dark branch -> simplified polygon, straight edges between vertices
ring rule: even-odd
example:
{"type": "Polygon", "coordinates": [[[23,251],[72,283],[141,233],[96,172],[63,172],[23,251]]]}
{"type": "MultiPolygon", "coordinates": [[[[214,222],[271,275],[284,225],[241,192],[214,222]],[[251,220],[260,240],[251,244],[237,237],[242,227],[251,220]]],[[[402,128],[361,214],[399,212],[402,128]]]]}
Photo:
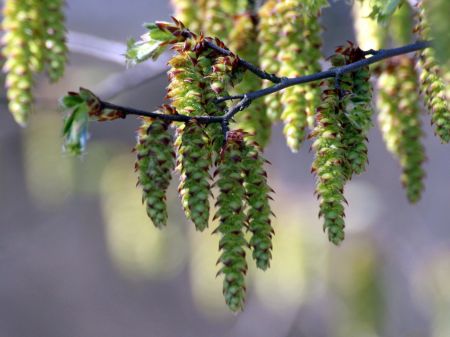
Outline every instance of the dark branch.
{"type": "MultiPolygon", "coordinates": [[[[273,74],[268,73],[264,71],[258,67],[252,64],[251,63],[239,58],[238,64],[250,71],[262,79],[265,79],[270,81],[274,83],[279,83],[281,82],[281,78],[273,74]]],[[[227,56],[232,54],[232,52],[226,49],[220,47],[210,41],[206,41],[206,45],[210,48],[218,52],[223,55],[227,56]]]]}
{"type": "MultiPolygon", "coordinates": [[[[155,118],[168,121],[187,122],[194,120],[202,124],[221,123],[222,127],[224,133],[228,132],[228,124],[236,114],[248,107],[255,99],[274,93],[291,86],[312,82],[329,78],[335,78],[338,83],[341,76],[346,73],[351,72],[370,65],[385,59],[421,50],[431,46],[431,42],[427,41],[419,41],[412,44],[396,48],[376,51],[372,50],[368,53],[373,55],[368,58],[346,65],[329,69],[329,70],[309,75],[292,78],[279,78],[275,76],[276,84],[270,87],[241,95],[237,95],[218,98],[217,103],[235,99],[241,99],[238,103],[233,106],[222,116],[190,116],[178,114],[172,115],[146,111],[117,105],[107,102],[101,101],[102,107],[122,112],[124,116],[133,115],[155,118]]],[[[240,61],[247,65],[245,67],[263,79],[272,80],[266,76],[273,76],[268,74],[255,66],[242,60],[240,61]]],[[[225,55],[229,55],[231,52],[225,49],[219,47],[211,42],[207,42],[211,48],[225,55]]]]}

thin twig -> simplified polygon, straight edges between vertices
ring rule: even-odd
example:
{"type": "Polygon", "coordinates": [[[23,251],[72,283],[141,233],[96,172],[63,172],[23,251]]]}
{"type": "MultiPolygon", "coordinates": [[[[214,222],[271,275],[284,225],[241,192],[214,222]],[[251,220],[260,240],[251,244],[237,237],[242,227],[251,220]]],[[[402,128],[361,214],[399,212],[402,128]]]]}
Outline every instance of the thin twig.
{"type": "MultiPolygon", "coordinates": [[[[373,56],[350,64],[338,67],[332,68],[326,71],[320,72],[310,75],[291,78],[279,78],[280,82],[270,87],[241,95],[237,95],[219,98],[216,102],[222,102],[235,99],[241,99],[238,103],[228,109],[228,110],[223,116],[190,116],[179,114],[172,115],[146,111],[117,105],[107,102],[101,101],[103,108],[113,109],[122,112],[125,117],[128,115],[135,115],[161,119],[161,120],[183,122],[188,122],[194,120],[202,124],[221,123],[224,133],[228,133],[228,124],[236,114],[248,107],[255,99],[271,94],[292,86],[330,78],[334,78],[338,80],[343,74],[354,71],[385,59],[421,50],[431,46],[431,42],[427,41],[419,41],[412,44],[396,48],[373,51],[373,56]]],[[[215,50],[222,52],[226,55],[232,53],[213,44],[215,50]]],[[[264,77],[266,73],[258,68],[260,70],[254,74],[262,73],[264,77]]]]}

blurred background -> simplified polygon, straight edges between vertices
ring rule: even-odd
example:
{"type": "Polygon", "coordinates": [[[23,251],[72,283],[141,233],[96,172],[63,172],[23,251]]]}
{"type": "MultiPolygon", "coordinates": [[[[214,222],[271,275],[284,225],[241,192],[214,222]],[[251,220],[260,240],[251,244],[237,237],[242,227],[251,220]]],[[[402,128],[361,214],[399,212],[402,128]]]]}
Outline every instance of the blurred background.
{"type": "MultiPolygon", "coordinates": [[[[185,219],[176,192],[176,176],[169,192],[169,226],[162,231],[155,229],[146,216],[133,169],[135,132],[139,122],[133,118],[109,123],[92,123],[88,153],[79,160],[62,154],[61,113],[57,109],[57,99],[67,91],[83,86],[116,103],[150,110],[162,103],[166,84],[165,61],[128,70],[122,62],[125,40],[143,33],[142,22],[169,19],[171,9],[168,1],[68,0],[67,16],[72,51],[66,75],[60,83],[50,86],[44,78],[37,80],[35,112],[26,130],[16,126],[7,110],[3,85],[0,91],[0,337],[59,337],[224,336],[391,337],[450,337],[450,147],[438,144],[425,115],[427,162],[426,190],[421,201],[415,207],[408,204],[399,180],[400,167],[386,150],[377,126],[370,135],[370,164],[366,173],[353,179],[347,187],[347,238],[339,248],[328,242],[317,217],[318,204],[313,194],[315,178],[309,173],[312,157],[308,142],[298,154],[291,154],[284,142],[280,125],[274,127],[272,141],[265,154],[272,164],[269,168],[269,181],[276,192],[273,204],[276,232],[271,269],[265,272],[254,269],[249,270],[247,303],[244,312],[234,315],[226,308],[221,292],[221,278],[215,279],[218,239],[211,231],[197,234],[185,219]]],[[[353,38],[350,9],[345,1],[335,1],[324,13],[324,55],[330,55],[334,47],[353,38]]]]}

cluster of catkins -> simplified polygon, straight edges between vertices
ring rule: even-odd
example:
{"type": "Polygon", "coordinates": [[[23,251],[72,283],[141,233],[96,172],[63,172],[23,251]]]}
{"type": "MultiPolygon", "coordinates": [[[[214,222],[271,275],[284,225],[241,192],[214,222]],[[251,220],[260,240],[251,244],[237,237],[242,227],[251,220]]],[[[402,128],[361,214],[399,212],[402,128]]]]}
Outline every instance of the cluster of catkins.
{"type": "MultiPolygon", "coordinates": [[[[285,77],[295,77],[320,71],[321,26],[319,22],[320,10],[329,3],[325,0],[268,0],[259,8],[255,9],[255,1],[231,0],[226,1],[212,0],[172,0],[175,10],[175,15],[192,31],[202,31],[208,35],[217,37],[226,42],[233,52],[270,73],[285,77]]],[[[314,122],[314,113],[320,99],[320,90],[315,83],[287,88],[281,93],[276,93],[264,99],[255,101],[237,117],[237,123],[251,138],[264,148],[270,140],[272,122],[281,121],[285,124],[284,131],[288,145],[294,152],[298,151],[307,133],[308,126],[312,129],[314,122]]],[[[262,80],[251,73],[246,73],[240,83],[230,91],[234,94],[243,94],[270,86],[271,82],[262,80]]]]}
{"type": "Polygon", "coordinates": [[[67,49],[65,41],[65,18],[63,12],[64,0],[6,0],[4,5],[2,26],[5,32],[2,41],[2,53],[6,60],[3,70],[6,74],[7,97],[9,102],[9,109],[18,124],[25,126],[32,108],[33,98],[32,91],[34,74],[42,71],[46,72],[51,81],[56,81],[63,75],[67,57],[67,49]]]}
{"type": "MultiPolygon", "coordinates": [[[[314,139],[312,147],[315,153],[315,159],[311,168],[317,177],[316,186],[316,193],[320,201],[320,216],[324,218],[323,228],[327,231],[329,240],[338,245],[344,238],[345,217],[344,208],[345,198],[343,193],[345,184],[355,174],[359,174],[364,171],[367,161],[367,134],[371,126],[371,105],[372,93],[369,68],[365,67],[354,72],[343,75],[337,87],[335,79],[331,79],[323,83],[322,88],[321,102],[317,110],[315,127],[309,137],[314,139]]],[[[348,46],[336,48],[336,53],[330,59],[332,66],[338,67],[364,59],[364,55],[361,49],[349,43],[348,46]]]]}
{"type": "MultiPolygon", "coordinates": [[[[311,170],[316,176],[315,192],[318,198],[323,227],[332,243],[340,244],[345,236],[345,185],[352,177],[365,171],[368,161],[368,134],[372,124],[372,96],[371,73],[377,74],[379,122],[387,147],[398,159],[402,169],[401,179],[409,200],[414,203],[420,199],[425,174],[421,164],[425,161],[419,99],[422,95],[438,137],[447,144],[450,140],[450,116],[444,70],[435,49],[427,48],[414,57],[403,55],[371,68],[367,66],[315,84],[296,85],[253,102],[230,121],[239,125],[232,131],[222,118],[232,103],[219,103],[218,97],[247,93],[272,85],[243,69],[241,57],[280,77],[295,77],[320,72],[320,11],[328,2],[324,0],[268,0],[256,10],[255,1],[233,0],[173,0],[177,14],[187,25],[174,18],[174,23],[160,22],[147,25],[148,31],[141,41],[129,43],[128,61],[137,63],[156,58],[169,46],[174,53],[169,63],[167,95],[168,103],[157,111],[167,118],[142,117],[142,124],[138,132],[136,169],[148,215],[157,228],[165,227],[167,221],[166,194],[174,169],[180,177],[178,191],[185,214],[199,232],[209,227],[211,217],[219,222],[214,232],[220,234],[219,248],[220,252],[218,275],[223,275],[223,292],[227,305],[234,311],[242,310],[245,297],[246,254],[249,249],[257,267],[264,270],[270,266],[273,229],[271,224],[270,193],[262,150],[269,140],[271,123],[282,120],[288,145],[296,152],[305,138],[310,138],[315,156],[311,170]],[[212,216],[210,205],[213,189],[219,190],[215,200],[216,213],[212,216]],[[189,120],[184,122],[172,122],[176,115],[188,116],[189,120]],[[210,46],[211,42],[228,52],[224,53],[210,46]],[[204,120],[205,115],[216,118],[215,122],[204,120]]],[[[426,0],[417,9],[417,24],[415,30],[412,10],[405,0],[361,0],[354,4],[355,22],[365,34],[357,34],[365,49],[381,49],[388,43],[409,44],[413,39],[413,30],[421,39],[428,40],[434,36],[428,22],[426,0]]],[[[125,117],[116,106],[105,104],[85,88],[78,93],[71,93],[63,99],[63,105],[73,111],[65,120],[64,134],[67,148],[80,153],[85,145],[88,120],[109,120],[125,117]]],[[[366,59],[369,53],[350,42],[344,46],[338,47],[329,59],[332,67],[341,67],[366,59]]]]}
{"type": "MultiPolygon", "coordinates": [[[[424,188],[423,180],[425,176],[423,166],[426,156],[422,141],[424,134],[421,123],[420,92],[431,118],[431,122],[434,126],[435,133],[443,143],[448,143],[450,139],[450,115],[448,89],[446,93],[445,71],[443,65],[439,63],[434,48],[428,48],[412,56],[402,55],[376,66],[378,94],[376,102],[379,112],[378,118],[383,137],[389,151],[397,158],[402,169],[401,181],[405,189],[409,201],[413,203],[419,201],[424,188]]],[[[375,15],[370,16],[370,6],[360,2],[355,3],[354,10],[357,31],[369,31],[374,33],[357,36],[359,40],[367,48],[377,49],[386,47],[387,43],[402,45],[410,43],[414,40],[414,33],[418,39],[427,40],[432,39],[427,10],[432,2],[425,0],[415,10],[405,1],[398,1],[399,8],[394,7],[392,15],[382,20],[375,15]]],[[[433,2],[433,6],[438,6],[438,2],[433,2]]]]}
{"type": "MultiPolygon", "coordinates": [[[[221,252],[218,262],[220,266],[219,274],[223,275],[223,291],[226,303],[234,312],[243,309],[245,294],[245,275],[247,270],[246,251],[249,247],[257,266],[265,271],[270,265],[272,242],[271,212],[269,202],[271,190],[268,185],[264,168],[265,160],[262,156],[258,145],[248,140],[246,133],[240,129],[227,132],[225,140],[219,123],[201,124],[194,119],[185,123],[173,123],[176,130],[174,139],[168,122],[156,119],[144,118],[138,136],[136,169],[139,174],[139,183],[143,190],[143,199],[149,216],[156,227],[160,228],[166,225],[167,217],[165,194],[170,182],[173,169],[177,170],[180,176],[178,191],[187,218],[192,221],[198,231],[204,231],[208,226],[210,217],[210,202],[213,185],[220,191],[216,199],[217,213],[213,216],[220,223],[214,232],[220,234],[219,248],[221,252]],[[251,233],[248,240],[246,232],[251,233]]],[[[190,33],[188,37],[173,40],[170,44],[175,54],[169,62],[171,68],[168,73],[170,83],[167,95],[171,104],[160,107],[160,114],[182,114],[188,116],[222,116],[227,108],[215,102],[218,94],[222,94],[240,80],[237,58],[234,54],[227,56],[221,55],[206,46],[205,41],[212,39],[190,33]]],[[[158,27],[161,31],[170,32],[175,36],[182,36],[183,25],[175,20],[175,24],[159,23],[158,27]]],[[[227,47],[217,38],[214,42],[222,48],[227,47]]]]}

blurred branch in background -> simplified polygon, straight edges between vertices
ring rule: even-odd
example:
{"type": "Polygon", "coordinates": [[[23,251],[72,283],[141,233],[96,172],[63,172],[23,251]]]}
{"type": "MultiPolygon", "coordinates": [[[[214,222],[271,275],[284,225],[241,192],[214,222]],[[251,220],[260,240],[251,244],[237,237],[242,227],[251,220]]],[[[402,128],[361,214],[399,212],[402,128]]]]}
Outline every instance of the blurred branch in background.
{"type": "MultiPolygon", "coordinates": [[[[96,86],[95,90],[98,94],[106,99],[111,99],[125,91],[130,90],[159,77],[166,73],[168,68],[166,64],[169,59],[168,54],[163,54],[157,62],[144,63],[129,69],[125,69],[124,71],[110,75],[96,86]]],[[[89,56],[108,62],[125,66],[125,59],[124,54],[127,48],[126,44],[92,35],[74,31],[69,31],[67,35],[68,41],[68,45],[70,52],[89,56]]],[[[0,103],[7,103],[6,97],[2,94],[0,98],[0,103]]]]}
{"type": "MultiPolygon", "coordinates": [[[[167,53],[155,62],[144,63],[132,68],[111,75],[97,85],[95,90],[100,96],[111,99],[123,92],[137,87],[162,75],[168,70],[167,63],[169,58],[167,53]]],[[[87,55],[110,62],[122,65],[125,65],[125,59],[124,54],[127,48],[125,44],[110,40],[87,34],[74,31],[68,32],[68,45],[71,52],[87,55]]]]}

